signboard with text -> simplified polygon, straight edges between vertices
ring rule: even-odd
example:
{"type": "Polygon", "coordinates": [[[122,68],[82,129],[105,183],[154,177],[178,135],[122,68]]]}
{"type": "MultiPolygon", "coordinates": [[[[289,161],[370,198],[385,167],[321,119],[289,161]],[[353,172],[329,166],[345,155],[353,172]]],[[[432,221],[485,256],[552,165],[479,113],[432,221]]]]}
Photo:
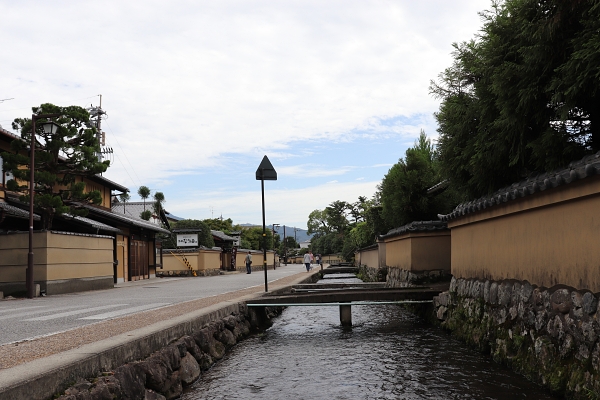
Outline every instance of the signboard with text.
{"type": "Polygon", "coordinates": [[[199,243],[198,240],[198,234],[177,234],[177,246],[180,247],[186,247],[184,246],[193,247],[198,247],[199,243]]]}

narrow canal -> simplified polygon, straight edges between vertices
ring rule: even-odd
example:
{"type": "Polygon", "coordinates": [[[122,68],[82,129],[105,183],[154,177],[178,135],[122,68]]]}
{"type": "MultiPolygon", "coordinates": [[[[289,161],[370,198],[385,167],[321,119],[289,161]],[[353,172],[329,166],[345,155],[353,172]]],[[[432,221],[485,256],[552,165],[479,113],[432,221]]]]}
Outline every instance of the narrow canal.
{"type": "Polygon", "coordinates": [[[339,323],[339,309],[335,307],[289,307],[265,334],[247,340],[238,345],[208,372],[181,397],[186,400],[210,399],[439,399],[556,399],[552,395],[452,338],[441,330],[426,323],[398,306],[352,306],[353,328],[343,329],[339,323]]]}

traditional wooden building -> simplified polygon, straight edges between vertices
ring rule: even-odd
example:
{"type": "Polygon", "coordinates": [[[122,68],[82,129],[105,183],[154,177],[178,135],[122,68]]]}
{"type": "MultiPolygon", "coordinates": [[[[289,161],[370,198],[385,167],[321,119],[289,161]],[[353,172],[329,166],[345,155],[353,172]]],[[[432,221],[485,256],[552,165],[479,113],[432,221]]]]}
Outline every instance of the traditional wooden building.
{"type": "MultiPolygon", "coordinates": [[[[99,205],[80,204],[89,211],[86,217],[74,216],[66,214],[54,218],[51,232],[42,232],[38,214],[34,216],[34,236],[46,239],[35,239],[34,258],[34,279],[47,294],[73,291],[108,288],[119,282],[155,277],[156,266],[161,264],[156,235],[171,233],[158,225],[136,218],[116,214],[111,211],[111,200],[114,195],[128,191],[125,187],[100,175],[76,178],[85,184],[85,191],[99,190],[102,201],[99,205]],[[77,241],[76,251],[64,251],[61,257],[47,257],[77,241]],[[69,235],[84,239],[70,240],[63,238],[69,235]],[[98,260],[88,264],[80,260],[98,260]],[[110,244],[108,251],[106,245],[107,238],[110,244]]],[[[2,255],[0,262],[0,292],[4,286],[5,293],[18,292],[24,288],[25,272],[27,264],[27,246],[23,246],[23,232],[27,232],[29,215],[28,204],[22,203],[19,198],[21,194],[8,191],[5,183],[13,177],[2,170],[0,184],[0,251],[2,255]]],[[[10,151],[10,142],[22,139],[0,127],[0,151],[10,151]]]]}

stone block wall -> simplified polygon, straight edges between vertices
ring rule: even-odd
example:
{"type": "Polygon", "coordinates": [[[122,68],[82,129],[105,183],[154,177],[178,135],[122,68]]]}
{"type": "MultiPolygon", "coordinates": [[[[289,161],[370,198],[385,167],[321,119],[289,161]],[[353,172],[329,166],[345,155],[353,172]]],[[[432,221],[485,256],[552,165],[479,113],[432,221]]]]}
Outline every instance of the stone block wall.
{"type": "Polygon", "coordinates": [[[281,313],[282,307],[246,308],[244,313],[237,313],[208,324],[191,335],[185,336],[149,356],[143,360],[126,364],[113,371],[107,371],[96,377],[80,380],[65,390],[58,400],[96,400],[113,399],[120,400],[131,399],[164,400],[179,399],[185,388],[201,378],[202,371],[208,370],[214,363],[222,358],[229,349],[252,333],[260,331],[271,325],[271,319],[281,313]]]}
{"type": "Polygon", "coordinates": [[[509,365],[516,371],[556,392],[573,398],[588,399],[600,399],[600,310],[598,306],[598,295],[585,290],[578,290],[560,284],[551,288],[537,287],[525,281],[508,280],[496,281],[452,278],[450,289],[434,299],[434,312],[441,325],[454,335],[490,354],[497,361],[509,365]]]}
{"type": "Polygon", "coordinates": [[[386,286],[391,287],[410,287],[416,285],[420,285],[437,282],[448,281],[451,279],[450,272],[444,269],[436,270],[414,271],[410,271],[399,268],[388,267],[388,271],[386,281],[386,286]]]}
{"type": "Polygon", "coordinates": [[[365,282],[385,282],[387,277],[388,269],[387,267],[376,268],[365,265],[359,265],[359,272],[357,275],[357,277],[365,282]]]}

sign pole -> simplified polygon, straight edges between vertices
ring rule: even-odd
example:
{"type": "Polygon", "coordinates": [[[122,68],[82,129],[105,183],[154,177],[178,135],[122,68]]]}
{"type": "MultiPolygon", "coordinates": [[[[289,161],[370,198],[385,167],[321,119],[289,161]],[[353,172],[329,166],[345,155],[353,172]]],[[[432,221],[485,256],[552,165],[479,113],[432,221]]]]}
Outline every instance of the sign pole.
{"type": "Polygon", "coordinates": [[[266,155],[263,158],[263,159],[256,172],[256,180],[261,180],[262,211],[263,229],[263,264],[265,283],[265,292],[268,292],[267,265],[267,252],[266,248],[267,244],[266,237],[265,209],[264,192],[264,180],[277,180],[277,174],[274,168],[266,155]]]}
{"type": "MultiPolygon", "coordinates": [[[[267,266],[266,242],[266,236],[265,213],[264,189],[264,179],[261,179],[261,184],[262,206],[262,214],[263,232],[262,237],[263,235],[263,264],[264,272],[265,288],[265,292],[268,292],[267,266]]],[[[263,176],[263,171],[261,167],[261,176],[263,176]]]]}

